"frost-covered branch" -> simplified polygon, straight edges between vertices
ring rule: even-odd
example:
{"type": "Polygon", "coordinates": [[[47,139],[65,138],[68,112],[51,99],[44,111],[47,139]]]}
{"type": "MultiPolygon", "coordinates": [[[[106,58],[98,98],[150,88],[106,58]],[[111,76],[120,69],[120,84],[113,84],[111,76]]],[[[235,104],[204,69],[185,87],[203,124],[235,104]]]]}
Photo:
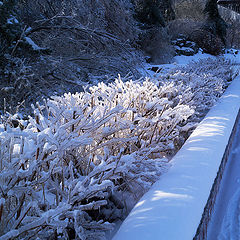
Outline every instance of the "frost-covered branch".
{"type": "Polygon", "coordinates": [[[222,93],[227,84],[223,79],[194,72],[191,80],[186,70],[182,69],[173,73],[160,76],[161,81],[147,79],[141,82],[122,81],[120,77],[108,85],[101,83],[90,88],[90,92],[85,92],[53,97],[45,101],[45,105],[41,106],[37,103],[33,106],[34,114],[27,122],[20,120],[22,124],[13,129],[11,117],[2,119],[0,126],[0,239],[16,239],[34,236],[42,239],[57,236],[67,239],[104,239],[104,231],[110,231],[113,226],[113,222],[123,217],[127,211],[123,196],[127,192],[138,199],[151,185],[168,168],[169,158],[181,146],[200,118],[200,112],[208,110],[211,105],[222,93]]]}

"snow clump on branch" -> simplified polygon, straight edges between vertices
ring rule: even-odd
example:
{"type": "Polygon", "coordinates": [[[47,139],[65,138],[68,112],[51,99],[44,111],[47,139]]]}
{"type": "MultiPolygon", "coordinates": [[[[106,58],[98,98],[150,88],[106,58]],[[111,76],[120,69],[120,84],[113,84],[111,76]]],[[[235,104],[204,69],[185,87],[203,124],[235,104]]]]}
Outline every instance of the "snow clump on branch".
{"type": "Polygon", "coordinates": [[[54,97],[45,101],[44,107],[37,104],[34,108],[34,117],[30,118],[28,125],[22,130],[18,128],[12,128],[7,125],[1,128],[0,135],[0,226],[0,240],[35,236],[44,239],[56,236],[66,239],[104,239],[104,232],[111,230],[115,221],[127,214],[124,208],[123,192],[130,191],[137,196],[136,185],[141,186],[144,192],[168,166],[168,160],[165,156],[174,149],[175,140],[180,133],[180,128],[186,124],[189,117],[194,114],[194,108],[184,96],[189,96],[190,92],[174,84],[164,84],[158,87],[148,79],[141,83],[123,82],[120,78],[108,86],[103,83],[91,88],[89,93],[66,94],[61,97],[54,97]]]}
{"type": "Polygon", "coordinates": [[[0,129],[0,240],[36,237],[43,239],[55,237],[66,239],[105,239],[105,232],[110,231],[113,227],[114,222],[121,220],[126,216],[128,210],[125,202],[126,194],[136,197],[135,202],[169,166],[169,156],[175,153],[201,118],[223,92],[233,76],[228,63],[220,59],[211,63],[210,59],[208,66],[196,63],[195,67],[188,66],[173,70],[169,73],[159,75],[158,79],[139,81],[122,81],[120,77],[108,85],[100,83],[96,86],[91,87],[89,92],[85,92],[73,94],[69,93],[46,100],[42,107],[38,103],[34,107],[34,116],[30,118],[28,122],[20,121],[17,128],[16,119],[3,119],[0,129]],[[214,72],[220,62],[223,67],[217,76],[214,72]],[[208,74],[204,73],[207,67],[208,74]]]}

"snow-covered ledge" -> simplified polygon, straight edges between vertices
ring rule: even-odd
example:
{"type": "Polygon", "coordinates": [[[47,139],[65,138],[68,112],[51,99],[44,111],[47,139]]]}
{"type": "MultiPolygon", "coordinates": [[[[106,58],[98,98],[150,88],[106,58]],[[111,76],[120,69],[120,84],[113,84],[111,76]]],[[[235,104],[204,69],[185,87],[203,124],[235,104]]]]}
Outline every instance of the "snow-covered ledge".
{"type": "Polygon", "coordinates": [[[195,236],[203,215],[204,209],[208,201],[211,190],[226,150],[238,113],[240,106],[240,76],[233,81],[219,101],[217,105],[212,108],[204,119],[195,130],[180,150],[172,160],[172,166],[168,172],[160,178],[144,196],[140,200],[123,223],[113,240],[131,240],[135,239],[140,240],[191,240],[195,236]]]}

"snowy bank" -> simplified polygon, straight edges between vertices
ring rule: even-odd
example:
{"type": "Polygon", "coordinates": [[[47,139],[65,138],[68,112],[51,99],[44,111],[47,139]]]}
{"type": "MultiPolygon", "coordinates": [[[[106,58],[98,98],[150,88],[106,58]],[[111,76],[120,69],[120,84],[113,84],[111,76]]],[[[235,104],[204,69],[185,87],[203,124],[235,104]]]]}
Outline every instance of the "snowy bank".
{"type": "Polygon", "coordinates": [[[224,154],[240,107],[240,76],[233,81],[219,101],[217,105],[213,107],[204,119],[199,125],[172,161],[172,166],[167,174],[163,175],[153,186],[140,200],[123,223],[113,240],[126,240],[130,239],[147,240],[161,239],[174,240],[190,240],[195,236],[197,229],[202,218],[203,211],[206,204],[224,154]]]}

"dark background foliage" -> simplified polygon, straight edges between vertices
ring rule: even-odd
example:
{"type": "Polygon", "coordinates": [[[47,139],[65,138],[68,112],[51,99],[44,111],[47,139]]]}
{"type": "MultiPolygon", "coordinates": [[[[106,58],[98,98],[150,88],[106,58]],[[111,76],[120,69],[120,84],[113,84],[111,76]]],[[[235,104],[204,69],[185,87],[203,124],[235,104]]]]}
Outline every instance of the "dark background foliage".
{"type": "MultiPolygon", "coordinates": [[[[171,44],[172,40],[182,35],[198,44],[204,51],[215,55],[220,54],[228,42],[227,25],[219,13],[216,0],[174,0],[101,0],[97,1],[87,0],[38,0],[34,1],[26,0],[2,0],[0,6],[0,110],[16,111],[16,106],[21,105],[28,112],[31,103],[56,94],[62,94],[66,92],[87,91],[89,85],[94,84],[100,81],[111,82],[118,74],[131,76],[134,80],[142,75],[137,71],[146,60],[155,63],[169,63],[175,55],[175,50],[171,44]]],[[[232,43],[234,38],[235,28],[232,34],[232,43]]]]}

